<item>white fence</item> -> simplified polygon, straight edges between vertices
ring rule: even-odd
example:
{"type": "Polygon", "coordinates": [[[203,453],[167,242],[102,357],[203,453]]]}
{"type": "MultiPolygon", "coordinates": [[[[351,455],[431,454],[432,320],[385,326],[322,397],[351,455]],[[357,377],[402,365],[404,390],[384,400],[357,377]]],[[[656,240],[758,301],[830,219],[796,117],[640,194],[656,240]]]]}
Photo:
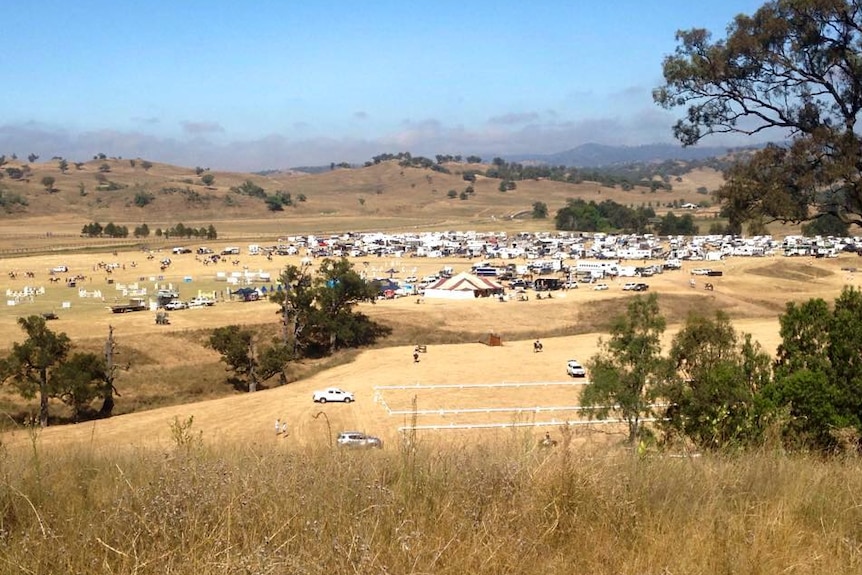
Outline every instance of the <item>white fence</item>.
{"type": "MultiPolygon", "coordinates": [[[[415,409],[391,409],[385,400],[383,392],[390,391],[501,388],[519,388],[557,386],[583,386],[590,382],[583,380],[572,381],[532,382],[508,382],[481,384],[418,384],[375,386],[374,401],[382,406],[390,416],[439,416],[473,414],[519,414],[569,412],[580,413],[604,409],[617,409],[619,406],[582,406],[578,405],[457,408],[415,409]]],[[[413,425],[399,427],[398,432],[417,431],[489,429],[560,426],[624,424],[625,420],[621,418],[595,419],[572,419],[565,418],[541,421],[519,422],[459,423],[413,425]]],[[[643,418],[640,422],[649,423],[658,421],[654,418],[643,418]]],[[[667,404],[650,404],[651,408],[667,407],[667,404]]]]}
{"type": "MultiPolygon", "coordinates": [[[[419,425],[402,426],[398,427],[398,432],[421,431],[458,430],[485,429],[495,429],[551,426],[556,427],[563,425],[570,426],[588,425],[625,424],[625,420],[618,418],[595,420],[556,420],[536,422],[520,422],[498,423],[472,424],[419,425]]],[[[650,423],[662,420],[659,418],[645,418],[638,420],[642,423],[650,423]]]]}

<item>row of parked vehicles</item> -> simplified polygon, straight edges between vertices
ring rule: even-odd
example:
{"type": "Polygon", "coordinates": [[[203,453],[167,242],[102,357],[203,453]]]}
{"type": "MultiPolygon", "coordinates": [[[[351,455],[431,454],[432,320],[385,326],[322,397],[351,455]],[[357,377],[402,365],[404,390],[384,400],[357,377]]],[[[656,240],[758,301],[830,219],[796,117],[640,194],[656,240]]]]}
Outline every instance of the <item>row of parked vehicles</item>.
{"type": "Polygon", "coordinates": [[[215,300],[203,297],[197,297],[187,301],[183,301],[178,299],[172,300],[163,305],[164,308],[171,311],[184,309],[206,307],[215,305],[215,300]]]}

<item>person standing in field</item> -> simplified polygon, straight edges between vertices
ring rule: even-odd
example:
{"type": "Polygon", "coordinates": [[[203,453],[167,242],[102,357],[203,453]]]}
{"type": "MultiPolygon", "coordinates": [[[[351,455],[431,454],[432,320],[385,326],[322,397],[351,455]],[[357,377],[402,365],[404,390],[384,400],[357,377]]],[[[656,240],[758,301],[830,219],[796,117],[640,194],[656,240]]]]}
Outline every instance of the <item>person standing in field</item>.
{"type": "Polygon", "coordinates": [[[281,433],[282,427],[281,422],[279,418],[278,417],[275,421],[275,432],[277,436],[281,433]]]}

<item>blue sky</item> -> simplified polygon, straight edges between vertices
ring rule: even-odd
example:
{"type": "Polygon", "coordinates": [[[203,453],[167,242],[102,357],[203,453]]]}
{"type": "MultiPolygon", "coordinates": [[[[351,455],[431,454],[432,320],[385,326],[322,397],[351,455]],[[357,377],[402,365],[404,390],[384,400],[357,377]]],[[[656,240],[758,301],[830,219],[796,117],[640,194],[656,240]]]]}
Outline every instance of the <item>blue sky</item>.
{"type": "MultiPolygon", "coordinates": [[[[0,153],[86,160],[99,153],[217,169],[254,170],[343,162],[360,163],[379,153],[409,151],[415,155],[455,154],[483,156],[558,152],[586,143],[634,145],[672,141],[671,127],[677,115],[653,105],[650,91],[661,84],[661,62],[675,47],[675,31],[703,26],[720,38],[736,13],[753,13],[763,2],[738,0],[708,2],[669,0],[495,2],[291,1],[154,0],[132,4],[100,1],[57,2],[37,0],[5,13],[0,23],[0,67],[4,80],[0,93],[0,153]]],[[[704,144],[726,145],[741,143],[715,140],[704,144]]]]}

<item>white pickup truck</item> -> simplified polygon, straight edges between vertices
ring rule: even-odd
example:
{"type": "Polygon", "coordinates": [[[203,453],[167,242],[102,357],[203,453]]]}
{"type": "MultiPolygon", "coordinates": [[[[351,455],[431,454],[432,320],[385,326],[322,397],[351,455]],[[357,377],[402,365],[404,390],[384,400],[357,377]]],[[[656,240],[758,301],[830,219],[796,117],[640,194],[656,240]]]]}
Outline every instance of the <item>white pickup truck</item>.
{"type": "Polygon", "coordinates": [[[317,403],[337,402],[350,403],[354,400],[354,394],[335,387],[332,387],[316,391],[313,394],[313,401],[317,403]]]}

